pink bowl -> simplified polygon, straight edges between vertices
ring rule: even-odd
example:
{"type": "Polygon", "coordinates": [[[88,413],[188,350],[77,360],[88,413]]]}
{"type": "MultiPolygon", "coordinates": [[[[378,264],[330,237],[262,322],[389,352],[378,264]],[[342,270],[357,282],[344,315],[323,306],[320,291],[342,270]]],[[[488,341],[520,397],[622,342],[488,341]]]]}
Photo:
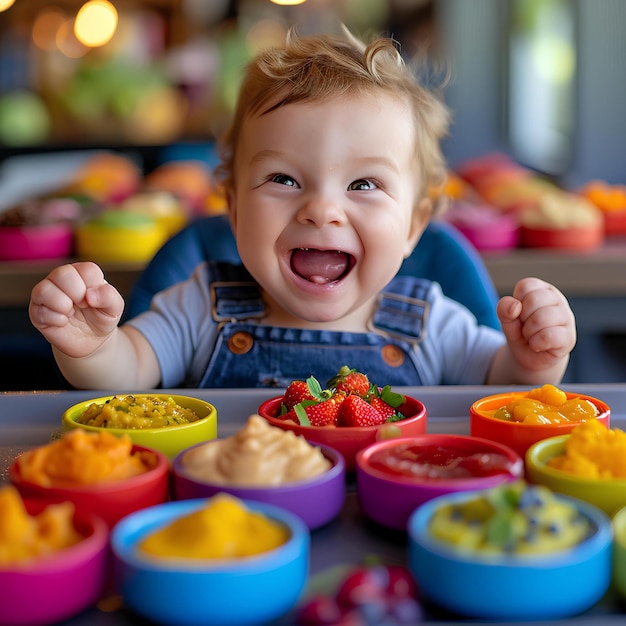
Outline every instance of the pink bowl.
{"type": "Polygon", "coordinates": [[[197,447],[216,444],[215,441],[197,444],[188,450],[180,453],[172,460],[174,500],[181,500],[210,497],[220,492],[226,492],[243,500],[252,500],[278,506],[299,516],[311,530],[327,524],[338,516],[344,504],[346,492],[345,463],[342,455],[328,446],[320,446],[321,451],[325,457],[331,461],[332,467],[326,472],[309,480],[302,480],[281,485],[257,486],[227,485],[205,481],[186,475],[183,459],[187,451],[197,447]]]}
{"type": "MultiPolygon", "coordinates": [[[[74,517],[75,528],[86,538],[74,546],[30,562],[11,566],[0,567],[0,624],[8,626],[56,623],[74,616],[97,602],[103,592],[106,583],[109,553],[108,548],[109,530],[100,518],[85,511],[76,510],[74,517]]],[[[31,515],[40,512],[44,507],[43,503],[25,501],[26,507],[31,515]]]]}
{"type": "Polygon", "coordinates": [[[331,427],[305,426],[277,419],[279,414],[283,396],[278,396],[263,402],[258,409],[258,414],[266,419],[273,425],[285,430],[290,430],[311,442],[331,447],[340,452],[344,456],[347,472],[353,472],[356,467],[356,454],[362,449],[380,439],[379,431],[389,426],[397,427],[397,436],[404,437],[418,435],[426,432],[427,422],[427,412],[425,406],[415,398],[407,397],[405,402],[397,409],[407,417],[392,424],[384,424],[380,426],[356,427],[331,427]]]}
{"type": "Polygon", "coordinates": [[[46,225],[36,226],[6,226],[0,227],[0,260],[17,260],[66,258],[72,255],[73,233],[71,226],[65,222],[46,225]]]}
{"type": "Polygon", "coordinates": [[[154,454],[157,460],[155,467],[144,473],[122,481],[103,484],[71,487],[48,487],[24,481],[21,476],[16,459],[9,469],[9,479],[25,499],[37,500],[48,504],[69,501],[73,502],[77,509],[84,509],[102,518],[109,527],[113,527],[120,519],[135,511],[167,501],[169,496],[169,460],[165,455],[155,450],[135,445],[132,449],[132,454],[142,451],[154,454]]]}
{"type": "Polygon", "coordinates": [[[408,521],[414,510],[423,503],[441,495],[457,492],[475,490],[492,487],[522,478],[524,471],[523,458],[507,446],[489,440],[463,435],[435,434],[423,434],[418,436],[380,441],[359,452],[356,458],[357,467],[356,474],[357,494],[360,505],[367,517],[380,524],[397,530],[406,530],[408,521]],[[483,469],[484,475],[451,478],[427,476],[409,476],[382,469],[378,464],[372,464],[374,455],[404,448],[436,450],[439,455],[450,454],[455,457],[466,458],[478,454],[480,459],[486,454],[499,455],[501,462],[488,473],[483,469]]]}

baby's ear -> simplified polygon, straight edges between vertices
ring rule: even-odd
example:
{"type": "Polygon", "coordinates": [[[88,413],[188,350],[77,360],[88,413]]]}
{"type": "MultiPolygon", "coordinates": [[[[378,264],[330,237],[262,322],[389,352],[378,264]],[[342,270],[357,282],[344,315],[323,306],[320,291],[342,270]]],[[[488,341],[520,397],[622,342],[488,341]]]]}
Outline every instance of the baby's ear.
{"type": "Polygon", "coordinates": [[[407,240],[407,246],[405,252],[405,258],[408,258],[412,253],[431,218],[433,213],[433,204],[430,198],[422,198],[414,209],[411,220],[410,229],[407,240]]]}

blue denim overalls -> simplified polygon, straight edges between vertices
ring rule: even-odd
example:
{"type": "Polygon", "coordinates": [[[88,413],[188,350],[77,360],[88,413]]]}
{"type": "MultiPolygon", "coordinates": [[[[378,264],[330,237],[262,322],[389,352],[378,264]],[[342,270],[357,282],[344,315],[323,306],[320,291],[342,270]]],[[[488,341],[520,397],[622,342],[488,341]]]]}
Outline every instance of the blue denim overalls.
{"type": "Polygon", "coordinates": [[[413,360],[416,358],[415,346],[423,335],[429,308],[426,298],[432,281],[405,276],[396,276],[379,297],[378,307],[371,321],[372,332],[358,333],[296,329],[259,325],[257,321],[265,315],[265,308],[258,285],[243,266],[214,262],[210,266],[213,318],[220,327],[214,350],[198,387],[285,387],[293,380],[315,376],[323,386],[344,365],[363,371],[374,382],[396,386],[416,386],[422,384],[413,360]]]}

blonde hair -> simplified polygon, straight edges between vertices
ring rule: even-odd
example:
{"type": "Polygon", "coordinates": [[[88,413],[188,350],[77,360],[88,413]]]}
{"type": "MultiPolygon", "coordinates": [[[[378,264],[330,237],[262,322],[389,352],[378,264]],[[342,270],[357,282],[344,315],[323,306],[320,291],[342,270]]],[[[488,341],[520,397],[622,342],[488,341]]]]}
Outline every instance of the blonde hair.
{"type": "Polygon", "coordinates": [[[388,38],[379,38],[366,45],[344,28],[344,37],[326,34],[299,36],[294,29],[288,32],[284,46],[262,50],[247,67],[240,90],[237,104],[231,124],[220,143],[221,163],[215,172],[226,189],[234,185],[234,160],[244,119],[249,116],[261,116],[289,103],[326,100],[349,94],[368,94],[375,90],[383,91],[406,101],[412,110],[415,130],[415,152],[418,169],[415,173],[421,182],[420,196],[425,195],[429,189],[442,187],[446,179],[447,171],[440,141],[448,132],[450,118],[448,108],[433,92],[422,86],[412,70],[404,61],[394,41],[388,38]]]}

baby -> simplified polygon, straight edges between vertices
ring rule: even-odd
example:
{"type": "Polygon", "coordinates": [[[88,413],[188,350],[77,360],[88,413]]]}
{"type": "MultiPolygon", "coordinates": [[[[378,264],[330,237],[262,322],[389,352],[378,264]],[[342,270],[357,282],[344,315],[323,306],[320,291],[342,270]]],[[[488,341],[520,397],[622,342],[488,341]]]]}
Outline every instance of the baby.
{"type": "Polygon", "coordinates": [[[261,51],[246,70],[232,124],[222,144],[222,161],[218,171],[227,195],[229,216],[243,265],[210,262],[199,265],[191,278],[156,295],[149,311],[119,325],[125,302],[97,265],[87,261],[59,266],[33,288],[29,310],[31,321],[51,343],[59,367],[69,383],[78,388],[233,387],[285,386],[292,380],[313,374],[320,380],[331,377],[346,363],[389,385],[491,384],[559,384],[576,340],[575,320],[566,298],[553,286],[537,278],[524,278],[496,305],[503,332],[479,325],[469,311],[443,294],[438,284],[420,278],[396,275],[403,260],[412,252],[434,211],[427,189],[441,185],[447,172],[439,141],[448,131],[449,115],[445,105],[419,83],[391,40],[380,38],[367,45],[349,34],[300,36],[291,31],[284,46],[261,51]]]}

